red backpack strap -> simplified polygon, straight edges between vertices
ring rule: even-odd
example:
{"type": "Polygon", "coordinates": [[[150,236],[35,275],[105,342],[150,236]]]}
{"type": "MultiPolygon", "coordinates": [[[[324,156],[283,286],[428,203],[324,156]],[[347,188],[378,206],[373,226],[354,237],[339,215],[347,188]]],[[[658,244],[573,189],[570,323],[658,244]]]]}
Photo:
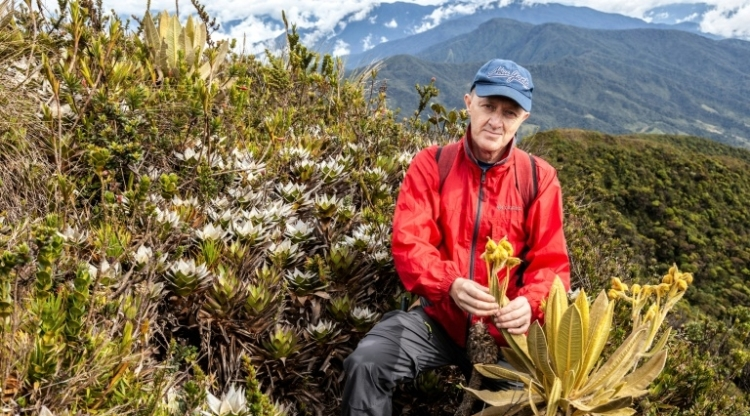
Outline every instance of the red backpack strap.
{"type": "Polygon", "coordinates": [[[519,154],[515,159],[516,186],[522,197],[524,205],[524,215],[526,215],[531,204],[536,198],[538,191],[538,183],[536,163],[534,156],[519,149],[515,149],[519,154]]]}
{"type": "MultiPolygon", "coordinates": [[[[516,186],[522,197],[524,205],[524,217],[527,216],[531,204],[536,198],[538,191],[538,181],[535,156],[516,148],[514,151],[519,152],[515,160],[514,167],[515,165],[516,186]]],[[[525,248],[520,252],[519,257],[522,261],[517,270],[517,279],[516,286],[520,288],[524,285],[523,278],[524,273],[528,265],[526,259],[529,249],[528,243],[525,248]]]]}
{"type": "Polygon", "coordinates": [[[459,148],[460,142],[455,142],[438,148],[435,157],[438,166],[439,178],[439,185],[438,192],[442,192],[443,185],[456,159],[459,148]]]}

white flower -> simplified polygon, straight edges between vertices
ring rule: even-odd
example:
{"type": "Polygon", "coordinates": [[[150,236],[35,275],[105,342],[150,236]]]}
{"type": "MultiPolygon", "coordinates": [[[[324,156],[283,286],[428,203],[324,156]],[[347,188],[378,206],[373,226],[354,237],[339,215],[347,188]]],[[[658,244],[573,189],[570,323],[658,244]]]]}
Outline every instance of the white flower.
{"type": "Polygon", "coordinates": [[[163,211],[157,207],[156,207],[154,212],[156,213],[155,219],[159,223],[163,225],[167,225],[171,228],[179,228],[180,224],[180,218],[178,214],[172,211],[163,211]]]}
{"type": "Polygon", "coordinates": [[[176,151],[173,153],[176,158],[183,161],[190,161],[197,162],[200,156],[192,147],[187,147],[185,151],[181,153],[176,151]]]}
{"type": "Polygon", "coordinates": [[[331,336],[339,333],[341,331],[336,329],[336,324],[331,321],[323,319],[319,321],[317,325],[313,325],[312,323],[308,324],[306,329],[315,340],[322,341],[331,336]]]}
{"type": "Polygon", "coordinates": [[[174,196],[172,202],[174,206],[178,206],[199,207],[200,205],[196,197],[191,197],[184,199],[184,200],[176,196],[174,196]]]}
{"type": "Polygon", "coordinates": [[[281,201],[275,201],[267,206],[264,213],[265,218],[266,218],[273,222],[280,222],[292,216],[294,210],[292,206],[281,201]]]}
{"type": "Polygon", "coordinates": [[[87,232],[83,231],[77,230],[79,229],[73,228],[68,224],[61,234],[58,231],[58,235],[62,237],[66,242],[73,244],[81,244],[85,242],[87,238],[87,232]]]}
{"type": "Polygon", "coordinates": [[[330,160],[318,164],[319,169],[322,173],[324,182],[329,183],[334,181],[339,178],[345,167],[334,160],[330,160]]]}
{"type": "Polygon", "coordinates": [[[300,147],[294,148],[285,148],[279,153],[283,156],[288,156],[292,158],[305,159],[310,158],[310,153],[307,149],[300,147]]]}
{"type": "Polygon", "coordinates": [[[374,252],[371,256],[374,261],[381,264],[386,263],[390,258],[390,254],[385,250],[379,250],[374,252]]]}
{"type": "Polygon", "coordinates": [[[223,224],[227,224],[234,218],[234,214],[231,209],[227,209],[221,212],[220,213],[212,209],[208,209],[208,214],[213,221],[217,221],[223,224]]]}
{"type": "Polygon", "coordinates": [[[137,265],[142,266],[146,264],[150,261],[153,256],[153,252],[152,252],[151,248],[147,247],[148,246],[141,245],[138,249],[134,255],[134,260],[137,265]]]}
{"type": "Polygon", "coordinates": [[[215,226],[211,223],[209,223],[204,226],[202,230],[196,230],[195,233],[199,240],[222,240],[227,233],[221,226],[215,226]]]}
{"type": "Polygon", "coordinates": [[[286,230],[285,234],[289,237],[295,242],[299,242],[304,240],[313,232],[314,228],[304,221],[302,220],[297,220],[295,223],[286,223],[286,230]]]}
{"type": "Polygon", "coordinates": [[[378,317],[377,312],[372,311],[367,307],[361,307],[357,306],[351,310],[351,316],[355,323],[359,325],[361,324],[365,324],[374,322],[378,317]]]}
{"type": "Polygon", "coordinates": [[[231,415],[238,416],[247,414],[247,409],[244,388],[240,387],[236,389],[231,385],[229,391],[222,395],[221,400],[209,392],[207,392],[207,400],[211,412],[201,412],[207,416],[216,416],[231,415]]]}
{"type": "Polygon", "coordinates": [[[102,277],[115,277],[120,274],[121,266],[119,262],[115,262],[112,266],[106,259],[103,259],[100,264],[99,271],[102,277]]]}
{"type": "Polygon", "coordinates": [[[40,408],[39,416],[54,416],[54,412],[53,414],[46,406],[42,405],[41,410],[40,408]]]}
{"type": "Polygon", "coordinates": [[[89,275],[92,279],[96,279],[96,278],[98,274],[98,269],[94,266],[90,264],[88,264],[88,271],[89,275]]]}
{"type": "Polygon", "coordinates": [[[229,200],[224,196],[220,197],[222,198],[215,198],[210,201],[212,206],[216,207],[218,209],[223,209],[227,208],[230,204],[229,200]]]}
{"type": "Polygon", "coordinates": [[[232,223],[232,228],[237,236],[242,240],[248,243],[253,244],[264,240],[267,233],[266,227],[261,224],[254,224],[251,220],[246,221],[236,221],[232,223]]]}

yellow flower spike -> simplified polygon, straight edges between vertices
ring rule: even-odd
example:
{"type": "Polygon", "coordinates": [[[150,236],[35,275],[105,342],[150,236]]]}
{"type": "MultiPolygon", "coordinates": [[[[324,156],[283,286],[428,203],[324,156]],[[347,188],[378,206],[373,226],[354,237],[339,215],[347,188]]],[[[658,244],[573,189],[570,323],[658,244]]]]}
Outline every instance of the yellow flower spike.
{"type": "Polygon", "coordinates": [[[631,290],[633,294],[634,295],[638,295],[641,291],[641,286],[638,284],[633,284],[631,290]]]}
{"type": "Polygon", "coordinates": [[[618,277],[614,277],[611,279],[611,283],[612,289],[613,289],[617,291],[623,291],[623,284],[619,278],[618,277]]]}
{"type": "Polygon", "coordinates": [[[620,294],[620,292],[614,289],[610,289],[608,292],[608,298],[611,300],[615,300],[619,298],[620,294]]]}
{"type": "Polygon", "coordinates": [[[683,276],[684,279],[688,285],[689,285],[693,283],[693,277],[692,273],[684,273],[683,276]]]}
{"type": "Polygon", "coordinates": [[[670,273],[664,276],[662,280],[662,283],[667,284],[672,284],[674,280],[674,273],[672,273],[672,269],[670,269],[670,273]]]}
{"type": "Polygon", "coordinates": [[[649,297],[653,292],[654,294],[654,286],[652,285],[644,285],[642,288],[644,298],[645,297],[649,297]]]}
{"type": "Polygon", "coordinates": [[[512,244],[504,237],[499,243],[499,247],[502,247],[507,253],[509,257],[513,256],[514,252],[514,250],[512,244]]]}
{"type": "Polygon", "coordinates": [[[671,266],[668,272],[669,275],[673,276],[676,274],[674,273],[679,273],[678,269],[676,265],[677,264],[673,264],[673,266],[671,266]]]}
{"type": "Polygon", "coordinates": [[[494,241],[488,236],[488,240],[486,244],[485,253],[493,253],[497,248],[497,243],[494,241]]]}
{"type": "Polygon", "coordinates": [[[670,292],[671,286],[670,284],[663,283],[659,285],[658,285],[656,289],[659,296],[664,296],[670,292]]]}
{"type": "Polygon", "coordinates": [[[513,257],[509,257],[511,258],[508,258],[506,265],[508,268],[512,268],[520,264],[521,262],[521,260],[517,258],[513,257]]]}
{"type": "Polygon", "coordinates": [[[677,288],[681,291],[686,291],[688,284],[686,280],[679,280],[677,283],[677,288]]]}

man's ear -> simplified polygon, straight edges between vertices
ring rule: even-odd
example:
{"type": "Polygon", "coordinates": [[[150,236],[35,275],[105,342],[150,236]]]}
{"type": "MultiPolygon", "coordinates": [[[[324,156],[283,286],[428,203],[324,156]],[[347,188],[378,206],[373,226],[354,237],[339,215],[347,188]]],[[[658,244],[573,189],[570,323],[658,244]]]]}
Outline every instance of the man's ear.
{"type": "Polygon", "coordinates": [[[464,100],[467,111],[468,112],[472,99],[472,94],[468,94],[468,93],[464,95],[464,100]]]}
{"type": "Polygon", "coordinates": [[[530,116],[530,112],[528,112],[524,111],[525,114],[522,117],[522,122],[523,122],[530,116]]]}

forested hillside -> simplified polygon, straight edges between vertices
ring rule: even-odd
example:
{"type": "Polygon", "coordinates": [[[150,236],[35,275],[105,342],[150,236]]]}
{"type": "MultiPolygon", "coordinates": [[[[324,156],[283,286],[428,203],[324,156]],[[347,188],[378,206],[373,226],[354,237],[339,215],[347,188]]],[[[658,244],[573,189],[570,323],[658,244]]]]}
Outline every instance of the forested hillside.
{"type": "Polygon", "coordinates": [[[688,295],[692,303],[708,314],[718,317],[725,316],[730,307],[750,304],[750,211],[746,208],[750,198],[750,151],[718,144],[709,140],[686,136],[642,135],[634,136],[615,136],[576,130],[560,130],[538,134],[528,140],[557,167],[566,192],[578,204],[586,207],[590,218],[611,231],[632,250],[631,264],[634,277],[662,273],[669,264],[676,263],[681,269],[696,273],[699,290],[688,295]]]}
{"type": "MultiPolygon", "coordinates": [[[[330,415],[338,412],[342,386],[342,360],[383,314],[415,299],[401,288],[390,257],[391,216],[401,181],[413,155],[425,146],[457,139],[466,127],[462,112],[434,107],[431,121],[397,116],[386,104],[387,87],[370,73],[346,78],[341,61],[309,50],[290,27],[286,53],[258,58],[233,53],[229,43],[211,39],[210,18],[197,6],[198,17],[182,22],[175,16],[148,10],[132,28],[91,2],[62,2],[53,16],[31,3],[14,4],[0,2],[0,413],[18,415],[330,415]]],[[[672,263],[694,273],[696,279],[669,319],[666,365],[647,393],[632,404],[639,413],[653,415],[709,415],[748,414],[750,310],[745,303],[748,253],[742,239],[748,232],[747,153],[702,139],[665,136],[616,137],[588,131],[547,131],[521,142],[558,167],[566,196],[566,228],[575,286],[595,296],[616,276],[627,284],[657,282],[672,263]]],[[[422,374],[396,391],[397,412],[413,415],[453,414],[462,394],[461,377],[451,368],[422,374]]],[[[612,300],[615,319],[604,354],[610,356],[631,330],[626,305],[612,300]]],[[[435,91],[421,88],[424,105],[435,91]]]]}

